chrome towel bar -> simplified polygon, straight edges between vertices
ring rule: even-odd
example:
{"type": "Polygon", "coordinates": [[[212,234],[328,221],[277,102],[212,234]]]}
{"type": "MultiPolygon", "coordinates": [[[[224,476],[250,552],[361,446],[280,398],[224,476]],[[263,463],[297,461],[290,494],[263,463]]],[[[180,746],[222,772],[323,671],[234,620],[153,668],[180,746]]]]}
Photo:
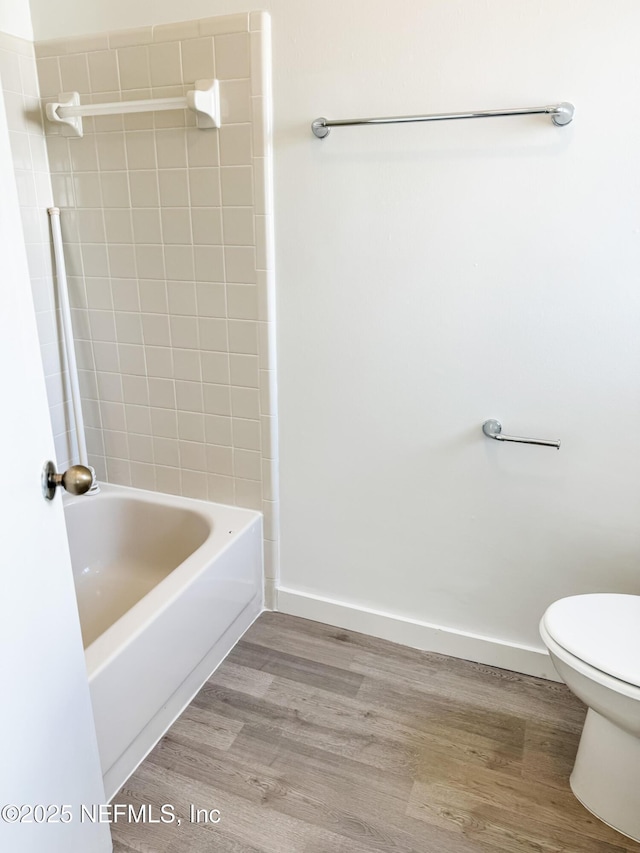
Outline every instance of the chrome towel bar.
{"type": "Polygon", "coordinates": [[[502,425],[498,420],[492,419],[483,422],[482,429],[485,436],[501,441],[513,442],[553,447],[559,449],[561,444],[560,440],[546,440],[506,435],[502,433],[502,425]]]}
{"type": "Polygon", "coordinates": [[[574,116],[575,108],[573,104],[565,102],[553,105],[537,107],[519,108],[422,115],[390,117],[331,120],[322,117],[315,120],[311,125],[312,131],[316,137],[321,139],[329,136],[331,127],[406,123],[499,117],[538,114],[546,114],[550,116],[553,123],[558,126],[564,126],[570,123],[574,116]]]}

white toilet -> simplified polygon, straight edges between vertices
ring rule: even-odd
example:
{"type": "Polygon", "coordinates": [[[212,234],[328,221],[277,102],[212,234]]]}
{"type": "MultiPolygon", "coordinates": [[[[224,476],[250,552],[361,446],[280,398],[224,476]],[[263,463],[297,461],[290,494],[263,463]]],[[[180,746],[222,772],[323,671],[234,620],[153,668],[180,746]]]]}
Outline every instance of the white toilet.
{"type": "Polygon", "coordinates": [[[619,594],[587,594],[560,599],[548,608],[540,623],[540,632],[558,672],[572,692],[589,707],[570,783],[573,792],[586,808],[603,821],[636,841],[640,841],[640,596],[619,594]]]}

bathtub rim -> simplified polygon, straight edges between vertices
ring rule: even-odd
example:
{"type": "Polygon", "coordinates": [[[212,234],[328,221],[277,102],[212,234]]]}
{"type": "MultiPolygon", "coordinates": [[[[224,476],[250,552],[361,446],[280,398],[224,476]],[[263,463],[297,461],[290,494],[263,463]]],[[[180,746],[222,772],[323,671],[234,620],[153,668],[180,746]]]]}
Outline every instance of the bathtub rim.
{"type": "Polygon", "coordinates": [[[169,607],[178,595],[209,567],[216,558],[230,548],[238,537],[258,520],[263,518],[261,512],[240,507],[113,484],[101,483],[99,493],[93,495],[65,496],[64,503],[65,508],[87,501],[98,501],[113,500],[123,496],[138,502],[167,506],[178,506],[189,509],[203,516],[209,525],[210,533],[203,543],[89,645],[84,650],[89,683],[132,641],[141,634],[158,615],[169,607]],[[230,524],[233,528],[233,534],[224,533],[230,524]]]}

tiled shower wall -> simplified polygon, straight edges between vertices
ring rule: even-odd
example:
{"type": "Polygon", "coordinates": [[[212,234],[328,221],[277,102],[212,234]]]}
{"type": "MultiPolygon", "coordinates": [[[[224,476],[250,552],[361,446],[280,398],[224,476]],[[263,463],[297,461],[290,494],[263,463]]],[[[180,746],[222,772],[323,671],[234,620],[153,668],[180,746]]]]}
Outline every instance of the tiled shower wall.
{"type": "Polygon", "coordinates": [[[32,43],[5,33],[0,33],[0,74],[7,117],[33,296],[39,335],[58,465],[62,470],[72,464],[76,445],[68,394],[66,367],[59,334],[60,320],[54,288],[47,207],[53,205],[53,200],[39,95],[34,48],[32,43]]]}
{"type": "MultiPolygon", "coordinates": [[[[60,92],[79,91],[82,103],[182,95],[199,79],[215,77],[221,81],[222,129],[199,130],[191,113],[179,111],[84,119],[84,137],[66,136],[58,126],[45,122],[53,202],[60,207],[90,462],[102,480],[260,509],[265,516],[265,566],[269,604],[278,566],[277,442],[275,392],[274,299],[269,132],[269,18],[260,12],[35,44],[42,101],[56,100],[60,92]]],[[[38,214],[38,238],[49,283],[51,271],[46,207],[52,203],[44,190],[33,202],[38,214]]],[[[65,431],[58,450],[59,465],[74,453],[65,409],[65,431]]],[[[60,358],[53,330],[43,322],[43,347],[53,343],[60,358]]],[[[47,288],[47,309],[52,313],[51,290],[47,288]]]]}

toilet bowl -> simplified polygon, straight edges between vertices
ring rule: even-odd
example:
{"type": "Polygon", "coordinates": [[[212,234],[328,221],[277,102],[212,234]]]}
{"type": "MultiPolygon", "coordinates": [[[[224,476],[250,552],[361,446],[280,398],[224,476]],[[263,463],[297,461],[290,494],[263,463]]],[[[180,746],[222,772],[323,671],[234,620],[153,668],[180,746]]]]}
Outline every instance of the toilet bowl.
{"type": "Polygon", "coordinates": [[[585,594],[559,600],[548,608],[540,622],[540,632],[556,669],[571,691],[589,707],[570,781],[574,794],[595,816],[636,841],[640,841],[640,596],[617,594],[585,594]]]}

